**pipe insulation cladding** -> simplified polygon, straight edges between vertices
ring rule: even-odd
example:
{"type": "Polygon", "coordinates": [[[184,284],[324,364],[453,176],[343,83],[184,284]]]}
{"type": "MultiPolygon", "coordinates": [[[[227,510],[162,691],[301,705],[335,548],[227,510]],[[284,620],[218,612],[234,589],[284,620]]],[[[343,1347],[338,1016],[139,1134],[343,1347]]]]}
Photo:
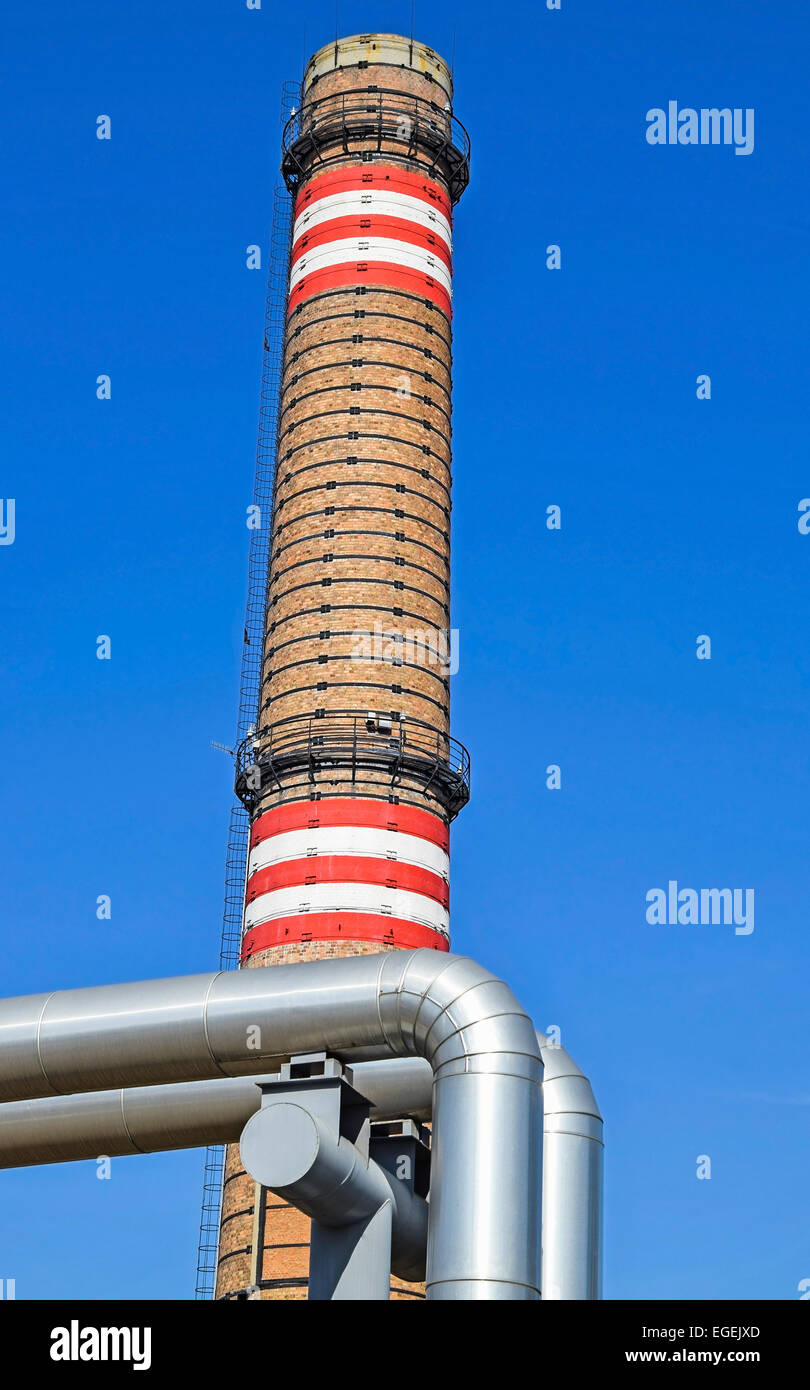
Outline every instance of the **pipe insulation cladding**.
{"type": "MultiPolygon", "coordinates": [[[[237,1142],[244,1126],[261,1104],[260,1083],[277,1079],[276,1073],[246,1077],[116,1089],[0,1104],[0,1169],[85,1160],[103,1153],[111,1158],[237,1142]]],[[[350,1068],[354,1086],[371,1102],[371,1119],[376,1122],[407,1117],[428,1121],[432,1113],[432,1070],[423,1058],[404,1058],[389,1061],[361,1063],[350,1068]]]]}
{"type": "Polygon", "coordinates": [[[292,1055],[323,1050],[348,1063],[392,1056],[424,1056],[432,1067],[434,1130],[426,1295],[433,1300],[534,1300],[540,1297],[540,1184],[542,1129],[542,1056],[532,1024],[506,985],[470,959],[423,949],[85,989],[7,1000],[0,1003],[0,1101],[10,1101],[77,1092],[265,1073],[292,1055]]]}
{"type": "MultiPolygon", "coordinates": [[[[114,1157],[238,1141],[244,1126],[261,1105],[260,1083],[278,1078],[262,1075],[87,1093],[0,1104],[0,1168],[84,1160],[103,1154],[114,1157]]],[[[564,1048],[537,1034],[545,1070],[543,1086],[542,1287],[544,1300],[595,1300],[601,1298],[603,1124],[590,1084],[564,1048]]],[[[371,1104],[371,1120],[382,1121],[408,1116],[421,1121],[431,1119],[433,1074],[429,1063],[419,1056],[358,1063],[349,1068],[349,1081],[371,1104]]]]}
{"type": "Polygon", "coordinates": [[[372,1219],[383,1207],[389,1206],[390,1251],[381,1274],[382,1297],[388,1300],[388,1270],[407,1280],[424,1280],[428,1224],[427,1202],[366,1154],[366,1158],[350,1140],[334,1131],[324,1115],[284,1099],[269,1103],[265,1097],[261,1108],[250,1117],[240,1137],[240,1152],[247,1171],[256,1180],[327,1228],[340,1228],[372,1219]]]}
{"type": "Polygon", "coordinates": [[[582,1301],[601,1300],[603,1181],[603,1122],[589,1081],[573,1061],[565,1049],[538,1034],[544,1066],[544,1112],[542,1226],[542,1283],[544,1300],[582,1301]]]}

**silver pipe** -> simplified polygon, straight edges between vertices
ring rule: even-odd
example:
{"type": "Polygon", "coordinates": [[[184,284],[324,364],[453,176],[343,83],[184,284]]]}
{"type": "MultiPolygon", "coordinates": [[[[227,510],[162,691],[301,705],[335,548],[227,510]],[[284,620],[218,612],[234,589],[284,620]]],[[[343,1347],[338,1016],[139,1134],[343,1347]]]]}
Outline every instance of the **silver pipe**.
{"type": "Polygon", "coordinates": [[[597,1300],[601,1298],[601,1243],[602,1233],[603,1123],[590,1083],[563,1048],[538,1034],[544,1065],[544,1120],[542,1222],[542,1283],[544,1300],[597,1300]]]}
{"type": "MultiPolygon", "coordinates": [[[[0,1104],[0,1169],[97,1158],[123,1156],[238,1142],[243,1126],[262,1103],[258,1085],[277,1076],[260,1076],[129,1088],[0,1104]]],[[[414,1057],[356,1064],[348,1079],[371,1103],[371,1120],[379,1121],[407,1116],[429,1120],[432,1112],[432,1069],[424,1059],[414,1057]]]]}
{"type": "MultiPolygon", "coordinates": [[[[270,1078],[260,1076],[127,1089],[0,1104],[0,1169],[203,1146],[208,1144],[237,1142],[246,1121],[262,1104],[258,1083],[270,1078]]],[[[564,1049],[537,1034],[545,1067],[544,1093],[542,1279],[543,1299],[601,1299],[602,1181],[603,1157],[602,1120],[589,1082],[564,1049]]],[[[432,1113],[432,1072],[428,1061],[414,1056],[355,1064],[348,1079],[371,1103],[371,1119],[382,1120],[408,1116],[429,1121],[432,1113]]]]}
{"type": "Polygon", "coordinates": [[[434,1131],[426,1296],[435,1300],[540,1298],[540,1174],[542,1122],[542,1061],[532,1024],[505,984],[470,960],[425,949],[77,990],[0,1002],[0,1101],[268,1073],[294,1054],[323,1050],[347,1063],[403,1055],[424,1056],[432,1066],[434,1131]]]}
{"type": "Polygon", "coordinates": [[[379,998],[380,1017],[395,1051],[425,1056],[433,1068],[433,1140],[426,1292],[430,1300],[535,1300],[540,1298],[540,1191],[542,1128],[542,1061],[533,1026],[507,986],[469,959],[448,956],[438,963],[432,950],[415,951],[402,969],[394,952],[383,958],[379,998]]]}
{"type": "Polygon", "coordinates": [[[428,1221],[427,1203],[366,1154],[365,1159],[355,1144],[332,1128],[325,1116],[287,1099],[272,1101],[266,1096],[262,1108],[251,1116],[240,1137],[240,1153],[245,1169],[254,1179],[322,1225],[339,1228],[370,1220],[386,1203],[391,1207],[390,1248],[384,1271],[384,1291],[388,1298],[389,1269],[405,1280],[424,1279],[428,1221]]]}
{"type": "Polygon", "coordinates": [[[374,1121],[407,1117],[428,1122],[432,1115],[432,1071],[428,1062],[419,1056],[359,1063],[351,1066],[347,1080],[371,1103],[371,1117],[374,1121]]]}

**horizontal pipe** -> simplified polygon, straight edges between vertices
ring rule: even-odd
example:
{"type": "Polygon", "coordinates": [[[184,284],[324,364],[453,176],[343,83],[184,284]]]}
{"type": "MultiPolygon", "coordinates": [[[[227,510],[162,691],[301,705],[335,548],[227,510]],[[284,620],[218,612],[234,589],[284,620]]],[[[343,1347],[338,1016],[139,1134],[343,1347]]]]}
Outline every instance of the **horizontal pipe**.
{"type": "MultiPolygon", "coordinates": [[[[0,1169],[175,1150],[237,1142],[245,1123],[261,1105],[260,1083],[276,1079],[276,1074],[93,1092],[0,1104],[0,1169]]],[[[432,1112],[432,1071],[428,1062],[419,1057],[360,1063],[351,1068],[350,1082],[371,1102],[371,1120],[380,1121],[405,1117],[428,1120],[432,1112]]]]}
{"type": "Polygon", "coordinates": [[[426,1294],[435,1301],[469,1298],[538,1300],[540,1293],[540,1150],[542,1127],[542,1061],[532,1024],[505,984],[468,959],[426,949],[69,991],[0,1001],[0,1101],[265,1074],[294,1054],[324,1051],[348,1063],[394,1056],[424,1056],[432,1067],[434,1132],[426,1294]]]}
{"type": "MultiPolygon", "coordinates": [[[[259,1083],[272,1078],[259,1076],[136,1088],[0,1104],[0,1169],[180,1149],[237,1142],[247,1119],[261,1107],[259,1083]]],[[[601,1243],[603,1164],[602,1120],[589,1082],[564,1048],[537,1034],[545,1069],[544,1092],[542,1283],[544,1299],[591,1300],[601,1298],[601,1243]]],[[[350,1069],[349,1082],[370,1101],[372,1121],[409,1117],[429,1121],[432,1113],[432,1071],[426,1059],[411,1057],[360,1063],[350,1069]]]]}
{"type": "MultiPolygon", "coordinates": [[[[376,1007],[368,1003],[380,990],[388,956],[372,955],[342,959],[338,973],[332,960],[104,986],[0,1000],[0,1102],[94,1091],[263,1074],[277,1070],[294,1055],[320,1049],[351,1063],[409,1053],[415,1043],[401,1039],[394,1019],[392,1029],[382,1026],[376,1007]]],[[[435,951],[397,952],[404,962],[429,957],[438,973],[463,959],[445,955],[438,964],[435,951]]],[[[488,975],[486,979],[507,993],[505,986],[488,975]]]]}
{"type": "Polygon", "coordinates": [[[432,1089],[433,1075],[429,1063],[421,1057],[404,1057],[353,1064],[349,1069],[348,1080],[370,1103],[372,1121],[392,1120],[407,1117],[428,1122],[432,1115],[432,1089]]]}
{"type": "MultiPolygon", "coordinates": [[[[261,1076],[135,1088],[0,1104],[0,1169],[189,1148],[237,1142],[246,1122],[262,1103],[258,1083],[271,1078],[261,1076]]],[[[544,1299],[599,1299],[601,1295],[601,1247],[603,1160],[602,1120],[589,1082],[565,1050],[538,1034],[545,1069],[544,1092],[542,1284],[544,1299]]],[[[359,1063],[351,1068],[349,1080],[370,1102],[373,1121],[410,1117],[429,1121],[432,1113],[432,1072],[428,1061],[415,1057],[359,1063]]]]}

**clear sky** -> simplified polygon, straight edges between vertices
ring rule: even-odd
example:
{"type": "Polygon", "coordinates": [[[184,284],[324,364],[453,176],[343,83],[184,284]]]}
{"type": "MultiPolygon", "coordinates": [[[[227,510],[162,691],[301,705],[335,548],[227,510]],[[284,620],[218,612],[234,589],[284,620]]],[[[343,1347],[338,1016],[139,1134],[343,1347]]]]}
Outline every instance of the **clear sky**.
{"type": "MultiPolygon", "coordinates": [[[[552,1025],[592,1080],[607,1123],[606,1295],[615,1298],[795,1298],[810,1269],[808,1190],[808,647],[810,536],[799,532],[799,502],[810,495],[808,355],[807,3],[711,0],[533,3],[416,0],[415,36],[455,59],[456,111],[473,138],[473,179],[456,213],[454,611],[462,659],[453,683],[453,733],[471,749],[474,795],[453,833],[453,944],[505,976],[542,1029],[552,1025]],[[755,889],[755,927],[648,924],[645,894],[668,884],[755,889]],[[649,145],[645,113],[668,105],[754,109],[755,147],[649,145]],[[546,269],[547,245],[561,246],[562,270],[546,269]],[[546,529],[549,505],[562,507],[562,530],[546,529]],[[560,765],[562,788],[546,789],[549,765],[560,765]],[[696,658],[699,635],[711,637],[711,660],[696,658]],[[711,376],[711,400],[697,399],[699,375],[711,376]],[[697,1180],[698,1156],[711,1158],[711,1179],[697,1180]]],[[[235,725],[263,323],[264,273],[245,269],[245,247],[268,239],[278,146],[280,87],[335,30],[335,0],[247,8],[243,0],[124,5],[46,0],[8,12],[3,90],[3,373],[9,401],[0,492],[16,501],[16,540],[0,550],[2,995],[209,970],[217,965],[231,767],[209,740],[230,741],[235,725]],[[111,895],[111,921],[96,920],[97,895],[111,895]],[[112,139],[96,140],[97,115],[110,115],[112,139]],[[97,375],[111,375],[111,400],[96,399],[97,375]],[[96,659],[98,635],[111,637],[111,660],[96,659]]],[[[17,1297],[193,1297],[202,1152],[114,1160],[108,1182],[91,1162],[0,1174],[0,1277],[17,1279],[17,1297]]],[[[339,31],[409,31],[410,0],[339,0],[339,31]]]]}

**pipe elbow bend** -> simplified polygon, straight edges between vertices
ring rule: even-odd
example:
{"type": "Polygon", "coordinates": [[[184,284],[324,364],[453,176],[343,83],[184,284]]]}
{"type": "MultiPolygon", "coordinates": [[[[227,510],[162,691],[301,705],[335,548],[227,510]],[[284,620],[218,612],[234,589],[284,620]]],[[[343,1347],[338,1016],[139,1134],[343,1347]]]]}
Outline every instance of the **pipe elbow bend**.
{"type": "Polygon", "coordinates": [[[520,1076],[531,1081],[542,1081],[541,1053],[533,1023],[506,984],[473,960],[459,956],[447,956],[426,948],[407,953],[393,952],[384,956],[380,968],[378,999],[381,1024],[391,1050],[398,1055],[421,1055],[430,1062],[437,1080],[452,1074],[477,1072],[520,1076]]]}

